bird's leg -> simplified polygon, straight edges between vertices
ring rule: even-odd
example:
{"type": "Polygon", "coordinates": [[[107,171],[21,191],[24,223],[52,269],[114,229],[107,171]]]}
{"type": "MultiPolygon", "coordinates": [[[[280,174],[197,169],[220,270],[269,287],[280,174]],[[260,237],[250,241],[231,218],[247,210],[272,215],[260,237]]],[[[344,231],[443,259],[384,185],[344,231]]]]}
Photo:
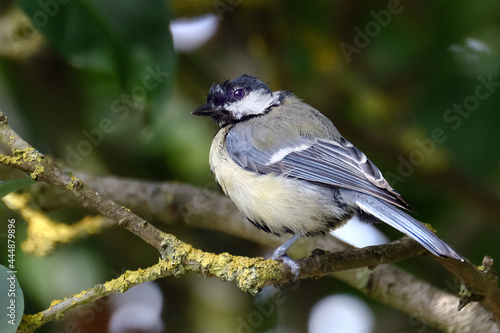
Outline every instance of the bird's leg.
{"type": "Polygon", "coordinates": [[[300,238],[300,234],[296,234],[276,249],[272,257],[272,259],[280,261],[289,266],[293,275],[297,278],[300,272],[300,267],[295,261],[290,258],[287,254],[288,249],[300,238]]]}

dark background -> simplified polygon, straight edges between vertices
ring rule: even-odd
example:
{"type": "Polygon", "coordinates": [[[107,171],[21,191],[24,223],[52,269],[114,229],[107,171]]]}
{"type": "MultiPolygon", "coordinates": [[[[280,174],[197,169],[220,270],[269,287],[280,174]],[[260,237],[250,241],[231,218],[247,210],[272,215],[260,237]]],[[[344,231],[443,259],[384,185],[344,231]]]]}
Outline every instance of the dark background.
{"type": "MultiPolygon", "coordinates": [[[[418,213],[417,218],[432,224],[449,244],[478,265],[486,254],[498,259],[500,160],[500,111],[500,3],[496,1],[427,1],[343,1],[321,2],[291,1],[130,1],[3,1],[0,7],[0,109],[9,119],[10,125],[37,149],[76,170],[98,175],[113,175],[138,179],[182,182],[217,190],[208,166],[208,150],[217,126],[208,120],[190,116],[191,110],[204,103],[210,84],[244,74],[256,75],[274,90],[289,90],[328,116],[347,139],[363,150],[418,213]],[[216,34],[203,47],[191,52],[181,53],[174,51],[168,25],[173,18],[190,17],[215,12],[219,26],[216,34]]],[[[125,270],[148,266],[157,262],[157,253],[142,241],[118,228],[71,245],[41,259],[17,251],[19,278],[26,300],[26,314],[46,309],[53,299],[63,298],[115,277],[125,270]]],[[[158,281],[164,298],[163,319],[168,331],[199,332],[233,332],[238,330],[239,320],[260,311],[255,297],[238,291],[234,285],[190,274],[179,279],[169,278],[158,281]]],[[[302,280],[298,289],[285,295],[285,301],[252,329],[257,333],[280,328],[285,332],[305,332],[311,307],[326,295],[346,293],[361,297],[375,313],[375,332],[431,332],[435,331],[392,308],[373,302],[335,279],[302,280]]],[[[247,255],[262,255],[269,250],[230,236],[198,229],[172,228],[167,230],[199,249],[247,255]]],[[[445,290],[458,291],[455,279],[425,256],[397,265],[445,290]]],[[[47,325],[40,332],[64,332],[67,321],[75,321],[81,332],[105,328],[111,310],[98,307],[92,320],[76,314],[64,321],[47,325]]],[[[64,223],[81,217],[82,212],[50,212],[64,223]]],[[[1,204],[0,215],[23,221],[1,204]]],[[[399,232],[383,228],[392,239],[400,237],[399,232]]],[[[18,222],[19,243],[25,226],[18,222]]]]}

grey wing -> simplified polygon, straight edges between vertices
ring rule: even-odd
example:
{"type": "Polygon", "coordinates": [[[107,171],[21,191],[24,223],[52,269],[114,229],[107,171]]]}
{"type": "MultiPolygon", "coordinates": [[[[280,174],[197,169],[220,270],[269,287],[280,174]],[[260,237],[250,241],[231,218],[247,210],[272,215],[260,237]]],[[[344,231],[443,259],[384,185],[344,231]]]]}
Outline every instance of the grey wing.
{"type": "Polygon", "coordinates": [[[228,151],[235,161],[243,167],[252,171],[264,174],[271,172],[327,186],[344,188],[368,194],[386,201],[399,207],[412,211],[412,209],[394,189],[387,182],[378,168],[358,149],[342,137],[340,142],[329,140],[301,137],[298,141],[284,146],[271,152],[263,152],[253,147],[246,147],[246,149],[240,150],[233,146],[228,146],[228,151]]]}

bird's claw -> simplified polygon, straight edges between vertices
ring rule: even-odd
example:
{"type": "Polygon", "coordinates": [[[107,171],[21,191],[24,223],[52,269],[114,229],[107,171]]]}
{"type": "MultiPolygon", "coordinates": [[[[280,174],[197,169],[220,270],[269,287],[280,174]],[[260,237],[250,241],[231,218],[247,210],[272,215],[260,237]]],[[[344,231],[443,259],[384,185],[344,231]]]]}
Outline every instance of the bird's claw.
{"type": "Polygon", "coordinates": [[[297,279],[300,273],[300,265],[292,259],[286,253],[281,253],[278,251],[276,251],[271,259],[283,262],[286,265],[290,268],[291,272],[293,275],[295,280],[297,279]]]}

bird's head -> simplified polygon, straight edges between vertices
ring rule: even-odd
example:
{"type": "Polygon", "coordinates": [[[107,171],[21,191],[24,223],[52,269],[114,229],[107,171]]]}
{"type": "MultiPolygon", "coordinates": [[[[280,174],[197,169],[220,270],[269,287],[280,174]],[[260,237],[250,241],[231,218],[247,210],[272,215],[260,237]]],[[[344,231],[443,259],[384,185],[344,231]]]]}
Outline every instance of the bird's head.
{"type": "Polygon", "coordinates": [[[265,114],[270,108],[279,104],[279,94],[273,93],[265,83],[255,77],[247,75],[243,75],[231,81],[227,80],[221,83],[213,84],[208,94],[206,104],[194,110],[191,114],[201,116],[210,116],[221,126],[241,121],[249,117],[265,114]]]}

